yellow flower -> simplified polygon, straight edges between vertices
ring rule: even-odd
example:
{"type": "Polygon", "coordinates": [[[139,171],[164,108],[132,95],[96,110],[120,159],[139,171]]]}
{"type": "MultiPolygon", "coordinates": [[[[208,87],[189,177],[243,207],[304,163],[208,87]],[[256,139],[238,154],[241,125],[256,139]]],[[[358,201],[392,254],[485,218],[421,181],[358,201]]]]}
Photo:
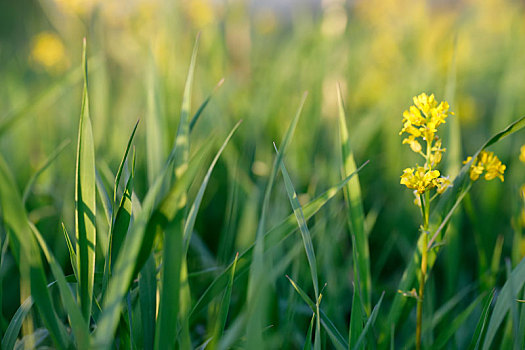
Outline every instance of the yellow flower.
{"type": "Polygon", "coordinates": [[[519,157],[520,161],[525,163],[525,145],[522,145],[520,149],[520,153],[519,157]]]}
{"type": "Polygon", "coordinates": [[[437,190],[436,190],[438,194],[442,194],[447,188],[452,186],[452,184],[448,177],[441,177],[436,179],[437,186],[437,190]]]}
{"type": "Polygon", "coordinates": [[[34,62],[48,70],[59,70],[65,67],[66,60],[65,53],[65,49],[63,43],[57,35],[50,32],[41,32],[32,39],[31,58],[34,62]]]}
{"type": "Polygon", "coordinates": [[[417,153],[421,152],[422,148],[420,143],[417,141],[413,135],[412,135],[407,138],[404,139],[402,143],[404,144],[408,143],[413,151],[417,153]]]}
{"type": "MultiPolygon", "coordinates": [[[[497,177],[503,182],[504,180],[504,173],[506,166],[495,156],[493,152],[482,151],[478,156],[477,160],[472,163],[470,171],[470,176],[471,180],[476,181],[483,173],[485,170],[485,174],[484,176],[485,180],[491,180],[497,177]]],[[[473,157],[469,157],[462,163],[467,164],[473,157]]]]}
{"type": "Polygon", "coordinates": [[[421,150],[420,142],[415,139],[419,137],[426,141],[427,146],[431,147],[436,138],[437,128],[444,123],[448,115],[449,104],[444,101],[438,104],[433,94],[428,96],[425,92],[413,98],[414,105],[403,112],[403,127],[399,134],[408,133],[409,137],[403,140],[403,144],[409,144],[412,150],[418,154],[421,150]]]}
{"type": "Polygon", "coordinates": [[[403,173],[401,177],[400,183],[411,189],[416,190],[418,194],[422,194],[427,191],[437,186],[437,182],[436,179],[440,176],[440,172],[437,170],[431,170],[420,166],[416,168],[406,168],[403,173]]]}

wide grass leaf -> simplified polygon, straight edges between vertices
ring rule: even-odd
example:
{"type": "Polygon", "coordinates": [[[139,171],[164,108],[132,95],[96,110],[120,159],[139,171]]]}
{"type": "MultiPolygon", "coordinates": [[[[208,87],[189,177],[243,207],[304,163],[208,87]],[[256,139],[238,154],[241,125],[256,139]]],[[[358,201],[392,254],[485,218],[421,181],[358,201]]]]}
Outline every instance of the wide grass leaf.
{"type": "Polygon", "coordinates": [[[75,183],[75,219],[77,254],[77,262],[79,277],[79,299],[84,317],[88,322],[91,315],[95,265],[96,227],[95,219],[96,211],[95,160],[93,138],[91,122],[89,115],[88,83],[87,74],[88,75],[86,41],[84,38],[83,45],[83,59],[84,85],[82,96],[82,105],[79,126],[77,156],[75,183]]]}

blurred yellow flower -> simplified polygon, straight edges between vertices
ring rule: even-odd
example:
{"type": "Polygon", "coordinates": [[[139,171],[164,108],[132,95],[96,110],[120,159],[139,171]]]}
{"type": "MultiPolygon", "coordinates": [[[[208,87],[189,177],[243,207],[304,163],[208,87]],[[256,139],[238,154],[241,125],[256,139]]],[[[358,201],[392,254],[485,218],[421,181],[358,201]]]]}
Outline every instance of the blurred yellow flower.
{"type": "MultiPolygon", "coordinates": [[[[495,156],[493,152],[482,151],[478,156],[477,161],[473,161],[470,171],[470,176],[471,180],[476,181],[483,173],[485,170],[485,174],[484,176],[485,180],[491,180],[497,177],[503,182],[504,180],[504,173],[506,166],[495,156]]],[[[467,164],[473,157],[469,157],[462,163],[467,164]]]]}
{"type": "Polygon", "coordinates": [[[186,2],[185,9],[188,16],[197,28],[203,27],[209,24],[213,21],[214,15],[213,8],[209,1],[203,0],[192,0],[186,2]]]}
{"type": "Polygon", "coordinates": [[[522,145],[520,149],[520,153],[519,157],[520,161],[525,163],[525,145],[522,145]]]}
{"type": "Polygon", "coordinates": [[[437,170],[431,170],[424,167],[419,166],[416,168],[405,168],[400,183],[411,189],[416,190],[418,194],[422,194],[428,190],[432,189],[438,185],[438,179],[441,173],[437,170]]]}
{"type": "Polygon", "coordinates": [[[59,37],[55,34],[50,32],[41,32],[34,37],[32,41],[30,57],[32,61],[48,70],[60,70],[65,68],[66,62],[65,49],[63,44],[59,37]]]}

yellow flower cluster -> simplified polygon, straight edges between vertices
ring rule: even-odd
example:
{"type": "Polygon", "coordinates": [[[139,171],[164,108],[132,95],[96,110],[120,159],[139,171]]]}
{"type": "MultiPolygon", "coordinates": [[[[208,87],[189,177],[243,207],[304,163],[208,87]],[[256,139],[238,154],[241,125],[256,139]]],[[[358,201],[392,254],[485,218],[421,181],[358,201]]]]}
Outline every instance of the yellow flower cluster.
{"type": "Polygon", "coordinates": [[[442,142],[437,135],[437,128],[442,124],[444,124],[449,112],[449,104],[445,101],[438,103],[432,93],[429,97],[425,92],[413,98],[414,105],[403,112],[403,127],[399,134],[407,133],[409,135],[401,142],[409,145],[412,151],[421,155],[425,158],[425,162],[424,166],[418,166],[414,168],[408,168],[404,170],[400,183],[411,189],[414,189],[418,194],[422,194],[429,190],[435,188],[439,194],[443,193],[451,184],[450,180],[446,177],[441,176],[440,172],[434,168],[441,162],[442,154],[447,150],[442,147],[442,142]],[[422,142],[425,141],[426,145],[425,152],[423,152],[422,142]]]}
{"type": "Polygon", "coordinates": [[[440,177],[440,172],[437,170],[429,170],[424,167],[419,166],[416,168],[406,168],[401,178],[401,182],[400,183],[411,189],[414,189],[418,194],[422,194],[428,190],[433,188],[437,188],[437,192],[440,194],[444,192],[451,184],[450,180],[446,177],[440,177]]]}
{"type": "Polygon", "coordinates": [[[520,161],[525,163],[525,145],[522,145],[520,149],[520,153],[519,157],[520,161]]]}
{"type": "MultiPolygon", "coordinates": [[[[506,166],[495,156],[493,152],[482,151],[478,156],[476,161],[473,162],[470,171],[470,176],[471,180],[475,181],[485,172],[484,176],[485,180],[491,180],[497,177],[503,182],[504,178],[503,176],[506,166]]],[[[469,157],[462,163],[467,164],[473,157],[469,157]]]]}

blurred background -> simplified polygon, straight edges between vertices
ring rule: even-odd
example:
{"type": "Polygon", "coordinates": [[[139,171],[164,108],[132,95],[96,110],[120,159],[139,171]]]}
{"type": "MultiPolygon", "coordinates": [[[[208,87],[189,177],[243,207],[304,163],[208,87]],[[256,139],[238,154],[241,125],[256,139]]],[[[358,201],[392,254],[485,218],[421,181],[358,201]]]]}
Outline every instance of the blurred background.
{"type": "MultiPolygon", "coordinates": [[[[165,160],[171,147],[177,127],[184,83],[196,34],[201,32],[192,107],[194,112],[224,77],[224,83],[218,88],[192,134],[193,150],[204,143],[222,140],[239,118],[244,120],[212,176],[196,226],[196,242],[192,243],[190,271],[230,262],[235,254],[253,243],[265,185],[275,154],[271,142],[279,143],[306,90],[310,94],[285,161],[303,204],[341,180],[337,112],[337,83],[341,85],[347,111],[347,124],[358,165],[370,159],[360,176],[369,235],[374,301],[386,290],[385,312],[396,291],[397,284],[415,246],[420,219],[411,191],[398,184],[403,169],[419,161],[399,135],[403,111],[412,104],[412,97],[422,92],[434,93],[438,101],[447,99],[454,114],[440,133],[448,150],[441,171],[454,177],[463,161],[491,135],[525,114],[525,2],[508,0],[353,0],[270,1],[216,0],[145,1],[87,0],[0,1],[0,152],[7,159],[22,191],[33,173],[65,139],[72,142],[40,178],[26,201],[31,220],[37,224],[67,271],[71,270],[60,226],[62,222],[73,232],[75,150],[82,89],[80,62],[83,36],[88,41],[90,110],[93,123],[98,171],[115,173],[135,121],[141,119],[137,136],[137,196],[142,199],[148,187],[148,156],[145,145],[147,113],[158,115],[163,125],[158,142],[164,154],[155,155],[165,160]],[[461,126],[459,135],[448,127],[454,124],[461,126]]],[[[460,211],[428,285],[434,305],[441,305],[465,286],[487,291],[498,281],[507,256],[516,264],[525,254],[522,209],[518,189],[525,180],[525,165],[517,159],[525,138],[521,132],[492,148],[507,167],[505,181],[477,182],[460,211]]],[[[352,292],[351,243],[346,224],[346,209],[342,196],[336,197],[309,223],[313,232],[321,282],[328,282],[323,299],[325,310],[342,329],[347,321],[352,292]]],[[[273,300],[277,320],[284,300],[293,294],[284,274],[294,275],[305,287],[310,285],[306,258],[300,254],[275,281],[273,300]]],[[[280,175],[271,205],[270,228],[291,213],[280,175]]],[[[18,305],[18,285],[3,283],[2,324],[11,318],[18,305]]],[[[300,345],[293,332],[306,330],[309,316],[296,316],[297,330],[291,328],[291,336],[275,335],[277,344],[300,345]]],[[[15,278],[18,272],[13,260],[8,258],[1,272],[4,278],[15,278]]],[[[209,276],[194,279],[195,287],[209,283],[209,276]]],[[[465,337],[474,329],[467,323],[465,337]]],[[[282,252],[274,252],[276,262],[282,252]]],[[[239,292],[233,300],[243,299],[239,292]]]]}

